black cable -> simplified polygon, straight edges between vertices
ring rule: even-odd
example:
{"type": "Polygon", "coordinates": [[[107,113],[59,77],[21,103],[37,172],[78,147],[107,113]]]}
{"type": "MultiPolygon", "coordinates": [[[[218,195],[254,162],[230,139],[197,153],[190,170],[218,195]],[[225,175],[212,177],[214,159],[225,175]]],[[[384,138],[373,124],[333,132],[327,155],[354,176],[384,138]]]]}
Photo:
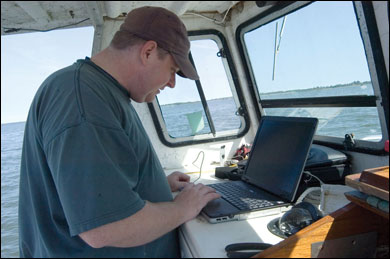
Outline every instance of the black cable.
{"type": "Polygon", "coordinates": [[[11,28],[3,27],[4,31],[4,33],[8,33],[15,32],[22,30],[27,31],[44,32],[52,31],[53,30],[68,27],[70,26],[79,24],[85,21],[90,19],[91,18],[87,18],[83,20],[76,23],[71,24],[57,27],[46,30],[31,29],[23,28],[11,28]]]}

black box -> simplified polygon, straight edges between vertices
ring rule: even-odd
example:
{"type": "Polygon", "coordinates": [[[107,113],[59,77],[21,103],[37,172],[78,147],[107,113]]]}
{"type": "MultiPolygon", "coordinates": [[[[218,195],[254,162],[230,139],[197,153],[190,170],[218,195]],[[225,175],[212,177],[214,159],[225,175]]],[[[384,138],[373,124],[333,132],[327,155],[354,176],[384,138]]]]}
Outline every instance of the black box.
{"type": "MultiPolygon", "coordinates": [[[[324,183],[333,184],[344,184],[345,176],[351,173],[349,161],[347,155],[341,152],[336,150],[329,147],[313,144],[312,144],[307,161],[306,162],[304,171],[307,171],[321,179],[324,183]]],[[[304,173],[303,180],[307,180],[311,177],[304,173]]],[[[309,182],[319,181],[310,178],[309,182]]]]}

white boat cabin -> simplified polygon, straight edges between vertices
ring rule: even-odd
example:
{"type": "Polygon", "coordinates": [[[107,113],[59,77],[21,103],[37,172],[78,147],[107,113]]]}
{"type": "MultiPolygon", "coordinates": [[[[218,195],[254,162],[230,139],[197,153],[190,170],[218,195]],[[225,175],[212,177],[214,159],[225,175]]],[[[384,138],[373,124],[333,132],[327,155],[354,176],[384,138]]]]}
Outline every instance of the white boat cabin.
{"type": "MultiPolygon", "coordinates": [[[[190,56],[201,78],[197,82],[176,76],[176,88],[163,90],[152,103],[133,103],[140,117],[167,174],[176,171],[188,172],[193,182],[200,177],[199,181],[206,184],[222,181],[214,176],[215,168],[236,163],[234,159],[238,148],[252,144],[258,128],[260,119],[263,115],[319,118],[319,124],[312,144],[328,147],[346,154],[348,160],[349,174],[360,173],[366,169],[389,166],[388,140],[389,134],[389,9],[388,1],[333,1],[138,1],[1,1],[1,35],[6,35],[90,26],[94,26],[94,36],[91,56],[107,47],[128,12],[135,8],[148,5],[164,7],[178,15],[187,28],[191,44],[190,56]]],[[[180,232],[183,257],[226,257],[225,246],[232,243],[247,242],[262,242],[277,244],[284,240],[268,231],[267,225],[276,215],[263,218],[237,222],[209,223],[200,216],[182,226],[180,232]]],[[[360,251],[356,248],[344,247],[341,255],[346,255],[348,250],[360,251]]],[[[344,184],[345,175],[341,175],[339,183],[344,184]]],[[[286,256],[296,256],[292,251],[286,256]]],[[[312,257],[316,255],[312,246],[312,257]]]]}

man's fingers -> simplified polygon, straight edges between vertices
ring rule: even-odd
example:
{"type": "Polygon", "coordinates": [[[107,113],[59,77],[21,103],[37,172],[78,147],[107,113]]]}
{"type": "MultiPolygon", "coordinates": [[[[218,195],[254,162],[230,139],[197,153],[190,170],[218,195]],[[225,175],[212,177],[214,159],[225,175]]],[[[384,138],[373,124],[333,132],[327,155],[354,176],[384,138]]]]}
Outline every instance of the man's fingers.
{"type": "Polygon", "coordinates": [[[191,183],[185,182],[181,181],[183,182],[179,182],[175,183],[177,184],[177,190],[181,191],[182,190],[188,185],[191,183]]]}
{"type": "Polygon", "coordinates": [[[190,180],[190,176],[189,176],[185,174],[180,174],[179,176],[179,180],[182,181],[189,182],[190,180]]]}
{"type": "Polygon", "coordinates": [[[220,194],[216,193],[216,190],[208,186],[204,185],[200,183],[199,184],[187,183],[183,183],[185,184],[184,187],[180,188],[183,192],[183,190],[187,190],[189,191],[192,189],[198,193],[198,194],[202,195],[206,195],[210,193],[215,194],[217,194],[218,197],[216,198],[220,197],[220,194]]]}
{"type": "Polygon", "coordinates": [[[194,188],[197,190],[200,190],[205,186],[201,183],[197,183],[199,184],[195,184],[194,188]]]}
{"type": "Polygon", "coordinates": [[[211,201],[222,197],[221,196],[220,194],[215,192],[210,192],[212,193],[208,193],[206,196],[207,200],[207,203],[206,204],[211,201]]]}
{"type": "Polygon", "coordinates": [[[182,181],[189,182],[190,178],[191,177],[181,172],[177,171],[176,171],[172,173],[172,177],[173,175],[177,180],[182,181]]]}
{"type": "Polygon", "coordinates": [[[194,187],[195,185],[192,183],[187,183],[184,187],[184,188],[181,189],[183,190],[187,190],[194,187]]]}

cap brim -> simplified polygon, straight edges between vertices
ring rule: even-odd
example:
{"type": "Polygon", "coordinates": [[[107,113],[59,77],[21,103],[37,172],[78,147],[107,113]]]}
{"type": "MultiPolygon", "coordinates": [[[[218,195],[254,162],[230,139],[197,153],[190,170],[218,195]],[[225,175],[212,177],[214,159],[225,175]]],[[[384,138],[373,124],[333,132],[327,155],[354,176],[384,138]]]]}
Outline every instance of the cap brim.
{"type": "Polygon", "coordinates": [[[187,57],[183,57],[174,53],[171,53],[171,54],[173,58],[180,70],[176,73],[182,77],[188,78],[194,80],[199,80],[199,76],[198,76],[197,72],[194,67],[190,61],[188,55],[187,57]]]}

